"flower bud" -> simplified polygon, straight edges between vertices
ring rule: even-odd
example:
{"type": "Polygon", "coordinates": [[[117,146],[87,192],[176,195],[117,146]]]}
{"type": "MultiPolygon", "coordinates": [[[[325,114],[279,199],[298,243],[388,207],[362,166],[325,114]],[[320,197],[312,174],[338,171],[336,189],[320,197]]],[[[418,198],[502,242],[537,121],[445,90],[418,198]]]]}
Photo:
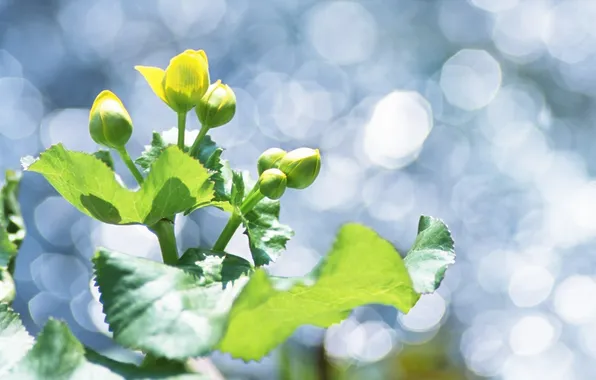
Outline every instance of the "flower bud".
{"type": "Polygon", "coordinates": [[[234,93],[230,87],[222,83],[220,80],[211,85],[195,109],[196,113],[201,124],[211,128],[219,127],[231,121],[235,113],[236,107],[236,98],[234,93]]]}
{"type": "Polygon", "coordinates": [[[257,162],[259,176],[267,169],[276,168],[276,164],[288,153],[282,149],[278,148],[270,148],[263,152],[258,159],[258,164],[257,162]]]}
{"type": "Polygon", "coordinates": [[[314,182],[320,171],[321,159],[320,154],[318,149],[300,148],[289,152],[277,163],[277,167],[287,175],[287,186],[291,188],[300,189],[306,188],[314,182]]]}
{"type": "Polygon", "coordinates": [[[150,86],[154,93],[176,112],[181,113],[185,113],[197,105],[206,92],[210,83],[207,56],[203,50],[187,50],[182,53],[172,58],[168,66],[165,71],[161,68],[145,66],[134,66],[141,73],[150,86]]]}
{"type": "Polygon", "coordinates": [[[273,168],[265,170],[260,176],[258,181],[259,185],[259,191],[265,196],[270,199],[275,200],[279,199],[284,193],[286,189],[287,179],[286,175],[278,169],[273,168]]]}
{"type": "Polygon", "coordinates": [[[110,91],[104,89],[96,98],[90,111],[89,126],[90,135],[95,142],[104,146],[116,149],[122,148],[128,141],[131,137],[133,128],[130,116],[120,99],[110,91]]]}

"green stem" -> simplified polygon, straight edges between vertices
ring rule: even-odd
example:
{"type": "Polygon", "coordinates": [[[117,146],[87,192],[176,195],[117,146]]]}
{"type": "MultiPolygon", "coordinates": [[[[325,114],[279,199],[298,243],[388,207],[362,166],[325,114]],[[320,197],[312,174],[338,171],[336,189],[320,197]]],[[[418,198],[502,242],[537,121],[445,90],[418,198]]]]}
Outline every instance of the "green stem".
{"type": "Polygon", "coordinates": [[[174,226],[173,222],[163,219],[158,222],[149,228],[153,232],[154,232],[158,239],[161,250],[163,261],[166,264],[171,265],[175,265],[178,260],[178,252],[174,230],[174,226]]]}
{"type": "Polygon", "coordinates": [[[143,185],[144,179],[141,173],[132,160],[125,147],[124,146],[119,149],[117,149],[117,151],[128,168],[131,172],[135,178],[139,185],[143,185]]]}
{"type": "Polygon", "coordinates": [[[178,115],[178,139],[177,144],[180,150],[184,151],[185,143],[185,134],[186,120],[187,112],[179,112],[178,115]]]}
{"type": "Polygon", "coordinates": [[[197,157],[197,156],[199,152],[199,147],[201,142],[207,133],[209,129],[206,125],[202,125],[202,126],[190,150],[190,153],[191,157],[197,157]]]}
{"type": "Polygon", "coordinates": [[[240,208],[240,212],[234,211],[213,247],[213,251],[224,251],[229,242],[242,221],[242,216],[254,208],[264,197],[258,190],[258,183],[246,197],[240,208]]]}

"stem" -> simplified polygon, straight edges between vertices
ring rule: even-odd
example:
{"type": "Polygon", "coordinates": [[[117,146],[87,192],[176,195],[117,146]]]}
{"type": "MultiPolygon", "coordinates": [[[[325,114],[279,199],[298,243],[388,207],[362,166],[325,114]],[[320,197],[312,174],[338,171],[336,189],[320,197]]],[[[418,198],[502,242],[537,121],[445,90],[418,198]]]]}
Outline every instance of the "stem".
{"type": "Polygon", "coordinates": [[[184,152],[185,142],[185,134],[186,120],[187,112],[179,112],[178,115],[178,139],[177,144],[180,150],[184,152]]]}
{"type": "Polygon", "coordinates": [[[135,178],[139,185],[143,185],[144,179],[141,173],[132,160],[125,147],[124,146],[119,149],[117,149],[117,151],[128,168],[131,172],[135,178]]]}
{"type": "Polygon", "coordinates": [[[203,124],[190,150],[190,153],[191,157],[195,157],[198,155],[199,151],[199,147],[201,142],[207,133],[209,129],[210,128],[203,124]]]}
{"type": "Polygon", "coordinates": [[[247,213],[265,197],[258,190],[258,183],[246,197],[240,208],[240,213],[234,211],[213,247],[213,251],[224,251],[229,242],[242,221],[242,215],[247,213]]]}
{"type": "Polygon", "coordinates": [[[158,222],[149,228],[153,232],[154,232],[158,239],[161,250],[163,261],[166,264],[171,265],[175,265],[178,260],[178,252],[174,230],[174,223],[168,220],[163,219],[158,222]]]}

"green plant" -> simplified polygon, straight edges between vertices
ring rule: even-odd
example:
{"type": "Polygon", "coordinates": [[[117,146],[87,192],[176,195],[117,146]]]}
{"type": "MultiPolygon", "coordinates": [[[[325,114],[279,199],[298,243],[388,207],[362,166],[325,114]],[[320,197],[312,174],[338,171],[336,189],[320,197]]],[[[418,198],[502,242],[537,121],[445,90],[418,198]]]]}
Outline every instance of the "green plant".
{"type": "MultiPolygon", "coordinates": [[[[137,180],[139,188],[134,191],[123,186],[115,173],[110,152],[105,150],[90,154],[71,151],[61,144],[52,146],[37,158],[23,158],[25,170],[42,174],[64,198],[82,212],[102,222],[117,225],[142,224],[154,233],[159,242],[163,264],[98,247],[93,260],[95,275],[107,321],[116,343],[147,354],[140,367],[105,358],[81,345],[62,322],[50,320],[34,343],[9,305],[14,292],[6,291],[0,309],[0,374],[13,378],[153,378],[201,378],[184,364],[189,358],[205,356],[217,349],[245,360],[259,360],[290,336],[303,323],[326,327],[345,319],[353,308],[372,303],[391,305],[406,313],[414,306],[422,293],[432,292],[439,286],[447,266],[454,262],[453,242],[446,226],[439,219],[421,216],[416,241],[403,260],[392,244],[367,227],[353,223],[342,226],[329,253],[309,275],[298,278],[281,278],[269,275],[263,267],[281,256],[294,231],[279,221],[280,199],[285,192],[309,187],[320,173],[321,157],[317,149],[300,148],[288,153],[279,149],[270,149],[258,159],[258,180],[252,180],[249,174],[236,171],[222,157],[223,150],[207,135],[210,128],[218,127],[231,119],[235,110],[235,97],[231,89],[217,82],[210,87],[207,57],[204,52],[188,50],[172,59],[166,71],[150,67],[138,67],[154,92],[178,114],[177,141],[167,141],[166,135],[155,132],[150,145],[134,163],[125,147],[132,133],[132,122],[122,102],[112,92],[104,91],[96,99],[90,114],[90,134],[96,142],[116,151],[137,180]],[[192,247],[180,255],[174,232],[174,221],[177,214],[186,215],[204,207],[216,207],[230,214],[230,218],[213,247],[192,247]],[[226,251],[227,244],[240,225],[245,229],[253,262],[226,251]],[[194,107],[204,124],[198,133],[185,130],[186,115],[194,107]]],[[[16,200],[18,177],[10,171],[0,197],[0,285],[8,289],[18,247],[24,236],[24,228],[16,200]]]]}

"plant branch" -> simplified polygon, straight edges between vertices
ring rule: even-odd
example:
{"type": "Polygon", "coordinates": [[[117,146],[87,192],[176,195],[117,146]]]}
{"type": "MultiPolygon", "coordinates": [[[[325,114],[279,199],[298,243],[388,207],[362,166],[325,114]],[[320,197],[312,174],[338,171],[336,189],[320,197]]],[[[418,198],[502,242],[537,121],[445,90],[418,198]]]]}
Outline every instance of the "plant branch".
{"type": "Polygon", "coordinates": [[[198,155],[199,151],[199,147],[201,142],[207,133],[209,129],[206,125],[202,125],[202,126],[199,133],[196,138],[190,150],[190,153],[191,157],[195,157],[198,155]]]}
{"type": "Polygon", "coordinates": [[[148,228],[157,236],[161,250],[163,261],[165,264],[174,265],[178,262],[178,252],[175,234],[174,231],[174,223],[165,219],[163,219],[148,228]]]}
{"type": "Polygon", "coordinates": [[[178,129],[178,139],[177,143],[178,147],[181,151],[184,151],[185,143],[185,136],[186,120],[187,112],[178,112],[178,123],[177,121],[178,129]]]}
{"type": "Polygon", "coordinates": [[[264,197],[258,189],[258,183],[246,197],[241,206],[239,211],[234,211],[213,247],[213,251],[224,251],[229,242],[242,221],[242,216],[252,210],[264,197]]]}
{"type": "Polygon", "coordinates": [[[117,150],[123,161],[131,172],[135,178],[139,185],[142,185],[144,181],[144,178],[141,173],[132,160],[125,147],[121,147],[123,148],[117,149],[117,150]]]}

